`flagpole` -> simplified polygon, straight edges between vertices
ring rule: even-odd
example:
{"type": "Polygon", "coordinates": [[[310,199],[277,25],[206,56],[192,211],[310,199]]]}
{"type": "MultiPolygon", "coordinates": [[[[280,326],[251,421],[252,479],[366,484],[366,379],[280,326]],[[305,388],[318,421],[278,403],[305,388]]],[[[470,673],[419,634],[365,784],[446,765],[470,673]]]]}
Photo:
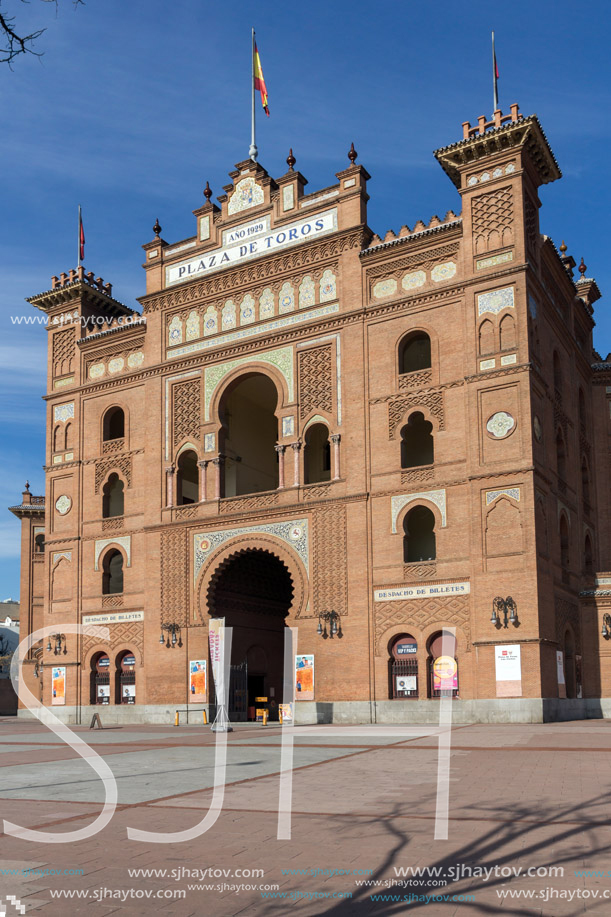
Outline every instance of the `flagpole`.
{"type": "Polygon", "coordinates": [[[253,161],[257,161],[258,152],[255,139],[255,31],[252,27],[252,53],[251,58],[252,62],[251,83],[251,101],[252,105],[251,114],[251,143],[249,151],[249,156],[253,161]]]}
{"type": "Polygon", "coordinates": [[[78,250],[77,267],[80,267],[81,261],[80,257],[81,245],[81,206],[79,203],[78,210],[78,231],[77,236],[78,246],[78,250]]]}
{"type": "Polygon", "coordinates": [[[493,111],[496,111],[498,108],[498,99],[497,70],[495,50],[495,34],[493,29],[492,34],[492,52],[493,74],[493,94],[494,98],[493,103],[493,111]]]}

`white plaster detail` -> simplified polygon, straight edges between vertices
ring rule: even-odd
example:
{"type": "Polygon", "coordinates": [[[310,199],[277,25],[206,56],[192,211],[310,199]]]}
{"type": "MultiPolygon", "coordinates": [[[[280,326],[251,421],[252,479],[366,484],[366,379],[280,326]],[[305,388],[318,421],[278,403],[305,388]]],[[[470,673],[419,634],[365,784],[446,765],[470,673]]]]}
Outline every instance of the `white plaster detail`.
{"type": "Polygon", "coordinates": [[[346,179],[343,184],[343,187],[346,189],[352,187],[356,185],[356,178],[349,178],[351,179],[346,179]]]}
{"type": "Polygon", "coordinates": [[[158,249],[154,249],[149,252],[148,255],[149,260],[150,260],[158,256],[159,252],[159,250],[158,249]]]}
{"type": "Polygon", "coordinates": [[[99,559],[103,550],[110,545],[116,544],[117,545],[124,548],[127,560],[127,567],[131,567],[131,536],[127,535],[118,537],[96,540],[95,543],[95,564],[94,568],[97,572],[99,568],[99,559]]]}
{"type": "Polygon", "coordinates": [[[170,322],[168,330],[168,341],[170,347],[183,342],[183,334],[182,321],[178,315],[175,315],[170,322]]]}
{"type": "Polygon", "coordinates": [[[494,501],[501,496],[505,495],[518,502],[520,502],[520,487],[515,487],[513,488],[508,488],[489,491],[486,491],[486,506],[490,505],[494,501]]]}
{"type": "Polygon", "coordinates": [[[72,559],[72,551],[64,551],[62,552],[54,552],[52,555],[52,564],[54,564],[62,558],[66,558],[70,563],[72,559]]]}
{"type": "Polygon", "coordinates": [[[259,300],[259,319],[262,320],[272,317],[274,314],[275,309],[274,300],[274,292],[269,288],[265,288],[262,293],[259,300]]]}
{"type": "Polygon", "coordinates": [[[255,302],[254,297],[248,292],[243,298],[240,307],[240,325],[250,324],[256,321],[255,302]]]}
{"type": "Polygon", "coordinates": [[[477,260],[476,265],[476,269],[479,270],[512,261],[513,259],[513,251],[507,251],[493,256],[477,260]]]}
{"type": "Polygon", "coordinates": [[[442,527],[446,527],[447,523],[446,518],[446,493],[445,488],[433,491],[414,493],[406,495],[399,495],[391,497],[391,510],[392,532],[397,534],[397,519],[399,514],[404,507],[414,502],[419,502],[423,500],[433,503],[439,509],[441,516],[441,523],[442,527]]]}
{"type": "Polygon", "coordinates": [[[315,284],[311,277],[308,274],[302,281],[299,287],[299,308],[309,308],[315,304],[315,284]]]}

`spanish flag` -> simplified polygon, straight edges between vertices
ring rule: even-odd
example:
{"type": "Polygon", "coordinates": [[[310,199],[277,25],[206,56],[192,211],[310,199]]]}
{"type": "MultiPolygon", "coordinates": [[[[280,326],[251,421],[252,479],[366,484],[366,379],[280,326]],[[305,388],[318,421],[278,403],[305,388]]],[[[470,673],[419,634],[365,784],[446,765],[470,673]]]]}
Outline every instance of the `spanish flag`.
{"type": "Polygon", "coordinates": [[[261,102],[267,116],[269,117],[268,96],[262,69],[259,54],[256,43],[255,42],[254,49],[253,71],[254,77],[254,88],[261,92],[261,102]]]}

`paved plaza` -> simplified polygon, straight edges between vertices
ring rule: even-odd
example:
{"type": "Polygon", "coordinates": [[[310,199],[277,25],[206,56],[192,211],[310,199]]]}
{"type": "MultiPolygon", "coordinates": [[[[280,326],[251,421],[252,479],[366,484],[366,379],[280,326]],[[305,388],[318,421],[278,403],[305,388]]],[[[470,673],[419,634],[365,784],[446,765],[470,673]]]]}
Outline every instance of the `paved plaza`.
{"type": "MultiPolygon", "coordinates": [[[[128,839],[127,828],[153,832],[181,832],[198,824],[211,807],[216,739],[209,727],[134,726],[91,730],[73,727],[109,764],[118,786],[118,805],[111,822],[100,833],[78,842],[43,844],[4,835],[0,839],[0,894],[8,917],[21,912],[49,915],[204,915],[212,917],[283,917],[287,915],[395,915],[422,911],[430,915],[611,915],[611,723],[601,720],[545,725],[456,726],[451,733],[448,840],[435,840],[438,754],[438,738],[423,726],[410,737],[382,735],[365,726],[360,737],[340,729],[296,732],[290,841],[277,839],[281,728],[238,726],[228,737],[226,787],[222,812],[207,834],[181,843],[146,843],[128,839]]],[[[0,811],[5,821],[41,832],[73,832],[92,823],[101,811],[105,787],[90,766],[40,723],[0,719],[0,811]]]]}

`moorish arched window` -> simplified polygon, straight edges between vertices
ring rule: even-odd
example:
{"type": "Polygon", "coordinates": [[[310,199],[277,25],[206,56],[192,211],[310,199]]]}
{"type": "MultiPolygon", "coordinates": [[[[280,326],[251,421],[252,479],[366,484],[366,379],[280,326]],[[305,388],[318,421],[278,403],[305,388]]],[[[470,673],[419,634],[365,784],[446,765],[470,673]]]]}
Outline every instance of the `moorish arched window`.
{"type": "Polygon", "coordinates": [[[103,489],[103,518],[110,518],[124,515],[124,484],[117,474],[113,473],[109,478],[103,489]]]}
{"type": "Polygon", "coordinates": [[[328,430],[324,424],[316,423],[309,426],[305,434],[304,455],[304,484],[310,484],[330,480],[330,446],[328,430]]]}
{"type": "Polygon", "coordinates": [[[123,557],[119,550],[112,550],[106,554],[103,561],[102,594],[107,595],[123,593],[123,557]]]}
{"type": "Polygon", "coordinates": [[[401,429],[401,467],[406,469],[434,463],[434,442],[432,432],[432,424],[426,420],[421,412],[414,412],[409,418],[407,424],[401,429]]]}
{"type": "Polygon", "coordinates": [[[185,505],[199,502],[199,470],[197,462],[197,456],[195,452],[191,450],[185,450],[180,456],[178,460],[177,471],[177,505],[185,505]]]}
{"type": "Polygon", "coordinates": [[[419,505],[412,508],[407,514],[404,521],[404,563],[436,560],[435,516],[432,511],[426,506],[419,505]]]}
{"type": "Polygon", "coordinates": [[[403,374],[431,368],[431,344],[430,337],[424,332],[420,331],[406,335],[401,342],[399,348],[399,373],[403,374]]]}
{"type": "Polygon", "coordinates": [[[123,409],[119,407],[113,407],[106,412],[103,419],[103,441],[107,441],[124,438],[125,433],[125,415],[123,409]]]}

